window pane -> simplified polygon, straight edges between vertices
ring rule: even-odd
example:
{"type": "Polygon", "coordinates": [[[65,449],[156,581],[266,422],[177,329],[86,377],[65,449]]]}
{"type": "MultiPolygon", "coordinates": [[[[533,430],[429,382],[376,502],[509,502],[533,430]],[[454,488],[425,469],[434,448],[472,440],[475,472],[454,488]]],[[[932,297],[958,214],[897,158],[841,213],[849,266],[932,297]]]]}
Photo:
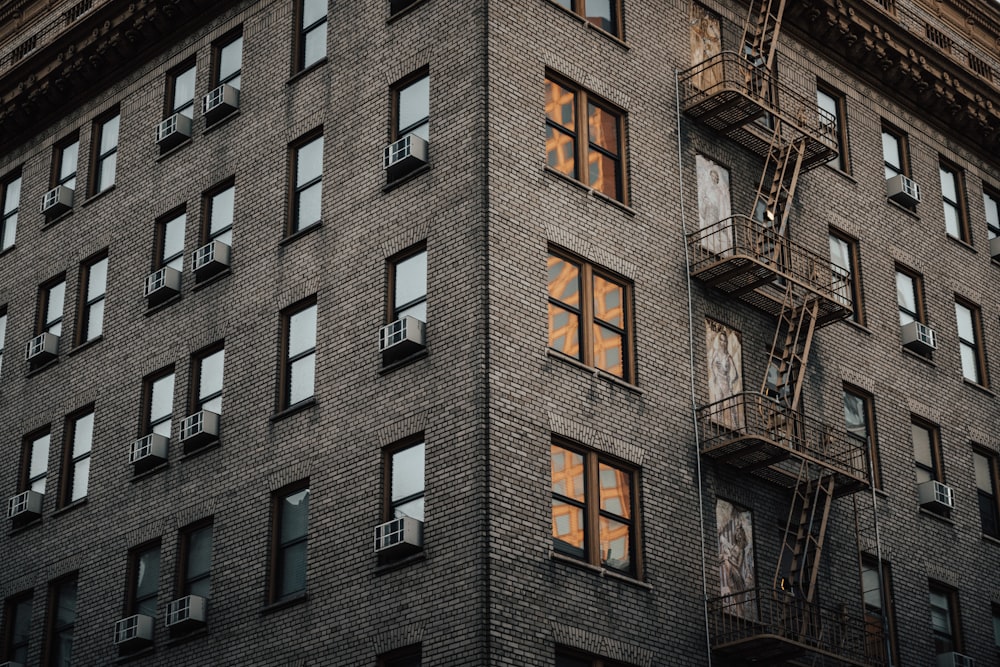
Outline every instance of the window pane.
{"type": "Polygon", "coordinates": [[[546,115],[549,120],[556,123],[571,132],[575,132],[576,125],[575,112],[575,93],[553,82],[546,80],[546,115]]]}
{"type": "Polygon", "coordinates": [[[5,196],[3,210],[4,213],[8,213],[18,208],[20,195],[21,183],[21,177],[18,177],[6,184],[5,196]]]}
{"type": "Polygon", "coordinates": [[[314,392],[315,368],[315,355],[308,355],[292,363],[290,367],[290,377],[289,396],[288,401],[290,405],[297,403],[312,396],[314,392]]]}
{"type": "Polygon", "coordinates": [[[56,616],[56,625],[60,627],[66,625],[70,625],[74,623],[76,615],[76,607],[77,585],[75,580],[61,584],[58,589],[56,616]]]}
{"type": "MultiPolygon", "coordinates": [[[[900,151],[900,147],[898,139],[890,133],[883,131],[882,136],[884,161],[887,166],[891,166],[895,168],[895,173],[901,173],[900,151]]],[[[895,174],[887,169],[887,178],[895,174]]]]}
{"type": "Polygon", "coordinates": [[[90,451],[92,442],[94,418],[94,413],[90,413],[81,417],[75,421],[74,430],[74,437],[72,455],[75,458],[90,451]]]}
{"type": "Polygon", "coordinates": [[[426,322],[427,318],[426,313],[426,309],[427,305],[426,302],[422,302],[397,312],[397,317],[400,318],[410,316],[422,321],[426,322]]]}
{"type": "Polygon", "coordinates": [[[957,208],[948,202],[944,202],[943,208],[946,227],[946,232],[951,235],[961,239],[961,231],[959,214],[957,208]]]}
{"type": "Polygon", "coordinates": [[[31,448],[31,455],[29,467],[29,478],[33,478],[43,474],[47,471],[47,466],[49,450],[50,436],[47,434],[33,441],[31,448]]]}
{"type": "Polygon", "coordinates": [[[73,473],[71,494],[69,500],[71,502],[84,498],[87,494],[89,476],[90,458],[89,456],[75,463],[73,473]]]}
{"type": "Polygon", "coordinates": [[[951,620],[948,596],[938,592],[930,591],[931,616],[932,626],[935,632],[947,635],[951,635],[951,620]]]}
{"type": "Polygon", "coordinates": [[[618,116],[593,104],[588,104],[589,124],[589,141],[614,155],[618,154],[618,116]]]}
{"type": "Polygon", "coordinates": [[[548,255],[548,288],[549,296],[569,306],[578,308],[580,304],[579,287],[579,267],[556,256],[548,255]]]}
{"type": "Polygon", "coordinates": [[[631,491],[630,487],[631,479],[631,474],[602,463],[599,466],[600,498],[600,506],[602,510],[626,519],[631,518],[631,491]]]}
{"type": "Polygon", "coordinates": [[[302,10],[302,27],[308,27],[324,16],[327,12],[327,0],[304,0],[302,10]]]}
{"type": "Polygon", "coordinates": [[[976,484],[978,489],[991,494],[994,492],[989,458],[977,452],[973,453],[976,484]]]}
{"type": "Polygon", "coordinates": [[[627,571],[631,569],[631,558],[630,531],[628,525],[602,516],[599,521],[601,557],[601,564],[618,570],[627,571]]]}
{"type": "Polygon", "coordinates": [[[307,67],[317,62],[326,56],[327,30],[326,21],[310,31],[305,36],[305,42],[303,60],[303,67],[307,67]]]}
{"type": "Polygon", "coordinates": [[[865,605],[873,609],[882,609],[882,604],[878,573],[873,565],[864,563],[862,573],[862,580],[864,600],[865,605]]]}
{"type": "Polygon", "coordinates": [[[546,145],[547,165],[562,174],[576,179],[575,148],[575,139],[569,134],[556,130],[550,126],[546,126],[546,145]]]}
{"type": "Polygon", "coordinates": [[[612,330],[594,323],[593,327],[594,341],[594,366],[620,377],[624,375],[623,359],[624,355],[624,341],[622,335],[612,330]]]}
{"type": "Polygon", "coordinates": [[[297,179],[296,184],[299,188],[304,184],[322,175],[323,137],[318,138],[306,144],[298,149],[297,159],[297,179]]]}
{"type": "Polygon", "coordinates": [[[972,348],[964,344],[960,345],[961,355],[961,360],[963,375],[964,378],[974,382],[979,382],[979,375],[976,351],[972,348]]]}
{"type": "Polygon", "coordinates": [[[591,151],[588,156],[589,172],[589,184],[598,191],[614,199],[620,199],[618,188],[618,174],[619,162],[597,151],[591,151]]]}
{"type": "Polygon", "coordinates": [[[928,430],[915,424],[911,424],[911,428],[912,440],[914,448],[914,456],[916,461],[926,467],[932,469],[935,467],[932,452],[931,436],[928,430]]]}
{"type": "Polygon", "coordinates": [[[549,347],[577,359],[580,359],[579,330],[579,319],[577,315],[550,303],[548,307],[549,329],[549,347]]]}
{"type": "Polygon", "coordinates": [[[187,572],[187,578],[190,580],[206,574],[210,571],[211,555],[212,527],[208,526],[193,531],[188,535],[187,572]]]}
{"type": "Polygon", "coordinates": [[[427,267],[427,258],[426,251],[422,251],[397,263],[395,267],[395,300],[394,305],[398,307],[425,297],[427,289],[427,281],[426,277],[427,267]]]}
{"type": "Polygon", "coordinates": [[[165,223],[163,231],[163,260],[179,254],[183,256],[184,242],[184,236],[186,220],[186,214],[182,214],[177,217],[165,223]]]}
{"type": "Polygon", "coordinates": [[[201,359],[200,370],[200,382],[199,397],[206,397],[222,391],[224,367],[224,350],[220,350],[201,359]]]}
{"type": "Polygon", "coordinates": [[[105,258],[91,264],[88,270],[88,298],[92,299],[104,294],[106,289],[107,267],[107,259],[105,258]]]}
{"type": "Polygon", "coordinates": [[[291,315],[289,319],[289,331],[288,356],[292,357],[316,347],[316,306],[312,305],[291,315]]]}
{"type": "Polygon", "coordinates": [[[988,193],[984,193],[984,208],[985,208],[987,224],[994,229],[1000,228],[1000,204],[998,204],[998,200],[988,193]]]}
{"type": "Polygon", "coordinates": [[[424,498],[419,498],[409,502],[396,505],[393,518],[399,518],[406,516],[422,521],[424,520],[424,498]]]}
{"type": "Polygon", "coordinates": [[[602,322],[623,328],[623,310],[624,290],[621,286],[595,275],[594,280],[594,316],[602,322]]]}
{"type": "Polygon", "coordinates": [[[958,202],[955,174],[949,170],[942,167],[939,169],[941,186],[942,192],[942,196],[952,202],[958,202]]]}
{"type": "Polygon", "coordinates": [[[71,175],[76,173],[77,168],[79,141],[76,141],[62,149],[60,165],[60,180],[64,180],[71,175]]]}
{"type": "MultiPolygon", "coordinates": [[[[219,81],[225,80],[241,69],[242,51],[243,38],[241,36],[228,44],[221,49],[219,56],[219,81]]],[[[239,89],[238,81],[230,81],[230,84],[239,89]]]]}
{"type": "MultiPolygon", "coordinates": [[[[174,110],[177,110],[193,101],[196,70],[195,66],[190,68],[174,78],[174,110]]],[[[188,111],[185,115],[191,116],[192,111],[188,111]]]]}
{"type": "Polygon", "coordinates": [[[298,209],[296,213],[296,220],[297,230],[306,227],[320,221],[321,217],[322,182],[318,182],[313,185],[301,191],[298,197],[298,209]]]}
{"type": "Polygon", "coordinates": [[[279,597],[288,595],[305,589],[306,577],[306,563],[307,545],[304,541],[284,548],[282,558],[279,597]]]}
{"type": "Polygon", "coordinates": [[[214,236],[218,232],[232,226],[233,222],[234,190],[232,186],[218,193],[212,197],[210,234],[214,236]]]}
{"type": "Polygon", "coordinates": [[[614,32],[614,24],[612,14],[612,7],[611,0],[587,0],[586,5],[586,11],[588,20],[592,23],[609,32],[614,32]]]}
{"type": "Polygon", "coordinates": [[[583,558],[585,554],[584,545],[584,510],[555,499],[552,500],[552,532],[555,543],[555,548],[559,551],[583,558]]]}
{"type": "Polygon", "coordinates": [[[396,129],[400,132],[424,119],[429,117],[429,77],[425,76],[398,91],[398,124],[396,129]]]}
{"type": "Polygon", "coordinates": [[[136,598],[145,598],[149,596],[155,596],[158,588],[159,578],[159,571],[160,549],[158,547],[141,552],[136,559],[137,572],[136,591],[136,598]]]}
{"type": "Polygon", "coordinates": [[[970,309],[960,304],[956,303],[955,308],[957,324],[959,336],[963,341],[974,342],[975,338],[972,314],[970,309]]]}
{"type": "Polygon", "coordinates": [[[30,620],[32,604],[32,598],[19,600],[13,610],[13,630],[12,643],[16,645],[26,644],[28,642],[31,628],[30,620]]]}
{"type": "Polygon", "coordinates": [[[391,487],[391,498],[393,502],[424,491],[425,445],[422,443],[392,454],[391,487]]]}
{"type": "Polygon", "coordinates": [[[151,395],[150,418],[151,421],[158,421],[172,412],[173,395],[174,385],[174,374],[172,373],[153,382],[151,395]]]}
{"type": "Polygon", "coordinates": [[[64,304],[65,282],[60,282],[48,289],[46,316],[46,322],[51,322],[62,317],[64,304]]]}
{"type": "Polygon", "coordinates": [[[868,436],[866,403],[863,397],[844,391],[844,412],[846,429],[849,435],[866,441],[868,436]]]}
{"type": "Polygon", "coordinates": [[[585,498],[584,467],[584,459],[582,455],[555,445],[551,445],[551,462],[552,492],[574,500],[582,504],[585,498]]]}
{"type": "Polygon", "coordinates": [[[110,119],[103,124],[101,131],[100,153],[103,154],[116,147],[118,142],[119,126],[120,117],[116,115],[115,117],[110,119]]]}
{"type": "Polygon", "coordinates": [[[282,498],[281,505],[281,520],[280,542],[284,544],[307,535],[308,521],[308,512],[309,490],[303,489],[282,498]]]}
{"type": "Polygon", "coordinates": [[[897,301],[900,308],[900,324],[904,325],[914,320],[913,314],[917,313],[916,294],[914,281],[912,277],[900,272],[896,272],[896,283],[897,301]]]}

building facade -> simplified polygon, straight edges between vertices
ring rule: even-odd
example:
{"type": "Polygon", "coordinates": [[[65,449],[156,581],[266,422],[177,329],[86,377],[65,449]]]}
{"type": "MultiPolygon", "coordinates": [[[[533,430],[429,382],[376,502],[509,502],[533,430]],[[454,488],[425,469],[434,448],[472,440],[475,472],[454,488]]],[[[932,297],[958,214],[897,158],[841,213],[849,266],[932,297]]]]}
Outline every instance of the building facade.
{"type": "Polygon", "coordinates": [[[994,370],[1000,338],[1000,160],[1000,7],[990,0],[802,0],[795,2],[568,0],[505,2],[266,0],[0,1],[0,448],[0,494],[8,503],[0,544],[0,665],[535,665],[627,667],[762,664],[900,666],[993,664],[1000,660],[1000,446],[994,370]]]}

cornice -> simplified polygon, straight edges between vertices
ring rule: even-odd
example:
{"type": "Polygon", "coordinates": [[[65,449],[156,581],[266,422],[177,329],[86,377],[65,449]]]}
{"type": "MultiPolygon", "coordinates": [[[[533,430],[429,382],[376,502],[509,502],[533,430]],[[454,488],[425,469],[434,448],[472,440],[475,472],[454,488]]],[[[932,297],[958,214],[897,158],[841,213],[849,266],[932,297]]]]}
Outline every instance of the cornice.
{"type": "Polygon", "coordinates": [[[995,161],[1000,151],[1000,94],[994,87],[937,50],[931,42],[904,29],[884,13],[863,0],[801,0],[787,5],[785,17],[786,24],[808,35],[812,45],[847,64],[850,69],[861,74],[950,137],[965,143],[973,150],[995,161]]]}

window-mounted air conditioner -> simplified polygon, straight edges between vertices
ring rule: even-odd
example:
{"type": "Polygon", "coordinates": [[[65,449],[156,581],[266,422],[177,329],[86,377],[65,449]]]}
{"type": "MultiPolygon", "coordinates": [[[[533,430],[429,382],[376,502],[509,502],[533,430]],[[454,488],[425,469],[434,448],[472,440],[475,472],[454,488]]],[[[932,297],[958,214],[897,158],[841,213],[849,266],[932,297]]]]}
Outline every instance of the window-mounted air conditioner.
{"type": "Polygon", "coordinates": [[[219,429],[219,414],[209,411],[203,410],[189,416],[183,420],[181,424],[180,441],[188,448],[196,447],[213,442],[218,439],[219,429]]]}
{"type": "Polygon", "coordinates": [[[935,335],[934,330],[919,321],[914,321],[901,326],[901,340],[903,346],[918,353],[925,354],[932,352],[936,349],[935,335]]]}
{"type": "Polygon", "coordinates": [[[145,281],[144,288],[144,296],[148,301],[150,306],[157,305],[180,293],[181,287],[181,272],[171,267],[162,267],[148,276],[145,281]]]}
{"type": "Polygon", "coordinates": [[[176,113],[159,122],[156,129],[156,142],[160,146],[161,150],[166,151],[171,149],[191,138],[192,132],[192,119],[185,115],[180,113],[176,113]]]}
{"type": "Polygon", "coordinates": [[[28,490],[9,498],[8,503],[7,516],[11,519],[27,519],[40,517],[42,513],[44,494],[32,490],[28,490]]]}
{"type": "Polygon", "coordinates": [[[185,631],[204,626],[206,619],[206,598],[194,595],[189,595],[170,602],[166,611],[166,626],[172,630],[185,631]]]}
{"type": "Polygon", "coordinates": [[[427,163],[428,143],[425,139],[411,133],[384,148],[383,161],[383,168],[386,172],[389,180],[395,180],[427,163]]]}
{"type": "Polygon", "coordinates": [[[31,339],[26,346],[25,355],[26,360],[36,362],[48,361],[57,357],[60,337],[47,331],[31,339]]]}
{"type": "Polygon", "coordinates": [[[952,510],[953,506],[953,490],[948,486],[936,480],[932,480],[918,484],[918,490],[919,502],[922,507],[936,511],[952,510]]]}
{"type": "Polygon", "coordinates": [[[207,124],[211,124],[239,109],[240,90],[227,84],[222,84],[208,93],[203,99],[202,112],[207,124]]]}
{"type": "Polygon", "coordinates": [[[138,439],[131,443],[129,454],[129,463],[135,466],[137,470],[150,468],[167,460],[167,455],[169,439],[163,435],[152,433],[138,439]]]}
{"type": "Polygon", "coordinates": [[[72,208],[74,199],[74,190],[63,185],[59,185],[44,194],[41,206],[41,212],[50,218],[55,217],[64,213],[72,208]]]}
{"type": "Polygon", "coordinates": [[[888,178],[886,182],[888,198],[904,206],[913,206],[920,202],[920,190],[918,185],[911,179],[901,174],[888,178]]]}
{"type": "Polygon", "coordinates": [[[147,615],[138,614],[116,621],[114,628],[114,642],[119,648],[130,650],[147,645],[153,641],[153,629],[154,619],[147,615]]]}
{"type": "Polygon", "coordinates": [[[407,516],[402,516],[379,525],[374,528],[374,551],[380,555],[391,556],[400,556],[419,551],[423,545],[423,524],[420,520],[407,516]]]}
{"type": "Polygon", "coordinates": [[[384,363],[390,363],[408,356],[425,348],[425,322],[411,316],[406,316],[380,328],[379,335],[379,347],[384,363]]]}
{"type": "Polygon", "coordinates": [[[215,240],[197,249],[193,255],[193,265],[196,279],[200,281],[212,276],[229,267],[231,251],[230,246],[221,241],[215,240]]]}
{"type": "Polygon", "coordinates": [[[956,652],[949,652],[947,653],[938,654],[937,659],[937,667],[974,667],[975,662],[972,658],[956,652]]]}

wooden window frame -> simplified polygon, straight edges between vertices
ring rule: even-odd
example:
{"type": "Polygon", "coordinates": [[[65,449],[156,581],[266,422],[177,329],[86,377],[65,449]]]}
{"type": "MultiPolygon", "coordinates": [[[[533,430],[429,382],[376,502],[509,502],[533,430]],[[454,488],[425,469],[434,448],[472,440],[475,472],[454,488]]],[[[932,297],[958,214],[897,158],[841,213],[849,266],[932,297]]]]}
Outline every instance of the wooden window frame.
{"type": "MultiPolygon", "coordinates": [[[[327,51],[325,47],[323,56],[310,63],[305,63],[306,49],[309,35],[316,30],[328,31],[329,4],[328,0],[323,0],[326,4],[326,11],[321,17],[308,25],[304,25],[305,15],[305,4],[309,0],[297,0],[295,10],[296,39],[295,46],[295,64],[294,71],[297,73],[305,71],[322,63],[327,60],[327,51]]],[[[328,46],[328,34],[325,34],[324,45],[328,46]]]]}
{"type": "Polygon", "coordinates": [[[969,220],[966,191],[965,174],[964,169],[940,156],[939,161],[939,172],[942,178],[941,189],[942,204],[944,208],[953,207],[956,212],[959,235],[956,236],[946,229],[948,235],[965,243],[971,243],[969,220]],[[954,180],[957,201],[950,200],[944,195],[943,178],[945,173],[950,174],[954,180]]]}
{"type": "Polygon", "coordinates": [[[553,498],[584,510],[584,554],[582,558],[576,555],[559,550],[553,537],[553,552],[563,557],[575,560],[631,578],[641,580],[643,575],[642,550],[641,538],[642,532],[639,496],[640,492],[640,471],[639,467],[606,454],[586,447],[564,438],[552,438],[551,445],[582,456],[584,460],[584,500],[582,504],[574,499],[551,492],[553,498]],[[600,509],[599,487],[599,473],[601,463],[626,474],[629,480],[630,502],[630,516],[626,517],[608,512],[608,517],[619,523],[629,525],[630,569],[625,571],[601,563],[600,552],[600,519],[607,513],[600,509]]]}
{"type": "Polygon", "coordinates": [[[281,538],[282,520],[282,502],[290,496],[305,491],[310,495],[310,479],[306,478],[285,486],[273,493],[271,500],[271,527],[270,554],[268,572],[267,599],[269,605],[301,598],[305,596],[308,589],[308,584],[300,591],[295,591],[282,595],[278,585],[282,575],[285,562],[285,551],[291,547],[305,542],[308,565],[308,544],[309,540],[308,519],[308,506],[307,509],[307,528],[305,534],[282,544],[281,538]]]}
{"type": "Polygon", "coordinates": [[[88,189],[90,196],[94,196],[114,187],[117,165],[115,169],[115,176],[112,176],[110,183],[101,183],[102,167],[107,160],[113,159],[117,162],[117,154],[120,141],[121,119],[120,111],[117,107],[103,114],[94,121],[91,134],[90,163],[92,167],[90,171],[88,189]],[[106,151],[102,152],[101,147],[107,128],[107,124],[117,119],[118,123],[114,145],[106,151]]]}
{"type": "Polygon", "coordinates": [[[895,165],[891,165],[884,160],[885,145],[884,136],[882,137],[883,159],[884,168],[885,167],[891,170],[896,174],[900,174],[908,178],[912,178],[911,173],[910,154],[908,142],[908,135],[894,126],[883,120],[881,124],[881,132],[883,136],[887,134],[895,138],[897,142],[900,164],[898,170],[895,165]]]}
{"type": "Polygon", "coordinates": [[[428,125],[428,134],[429,136],[430,110],[430,77],[429,66],[424,66],[407,75],[390,86],[391,103],[390,124],[390,143],[397,141],[424,125],[428,125]],[[428,115],[403,128],[399,128],[400,95],[402,91],[424,78],[428,79],[428,97],[427,101],[428,115]]]}
{"type": "Polygon", "coordinates": [[[964,367],[962,370],[963,380],[981,387],[989,388],[990,384],[986,356],[983,341],[982,313],[980,307],[965,299],[956,295],[955,299],[956,309],[956,331],[958,335],[960,348],[965,347],[971,348],[975,355],[976,367],[978,378],[974,380],[965,376],[964,367]],[[964,339],[958,331],[957,320],[958,316],[957,307],[962,307],[969,311],[973,333],[975,338],[971,341],[964,339]]]}
{"type": "Polygon", "coordinates": [[[100,303],[102,307],[106,301],[107,285],[107,278],[109,266],[108,261],[109,257],[107,248],[81,263],[78,294],[76,331],[74,336],[76,346],[99,339],[103,336],[103,310],[98,334],[92,336],[88,336],[92,320],[94,308],[100,303]],[[90,278],[95,266],[102,262],[105,262],[105,280],[99,294],[90,294],[90,278]]]}
{"type": "MultiPolygon", "coordinates": [[[[85,500],[87,496],[86,489],[81,498],[76,499],[72,498],[73,487],[78,474],[77,469],[78,464],[91,458],[94,441],[94,432],[96,428],[96,413],[92,404],[67,416],[65,420],[63,450],[61,460],[61,473],[58,501],[58,507],[64,508],[72,504],[85,500]],[[91,420],[91,440],[85,453],[78,455],[74,455],[77,432],[80,420],[89,416],[91,420]]],[[[89,470],[88,472],[88,486],[89,484],[89,470]]]]}
{"type": "Polygon", "coordinates": [[[192,58],[171,69],[166,76],[164,103],[164,117],[167,118],[175,114],[181,114],[193,119],[195,111],[195,104],[197,99],[196,86],[192,86],[192,96],[189,100],[185,100],[183,104],[178,104],[176,99],[176,89],[177,79],[191,71],[194,71],[194,84],[197,80],[197,62],[192,58]],[[187,110],[191,111],[190,115],[183,113],[187,110]]]}
{"type": "Polygon", "coordinates": [[[77,618],[78,588],[78,573],[74,572],[59,578],[49,583],[47,598],[46,625],[45,630],[45,640],[42,653],[43,657],[41,664],[45,665],[52,664],[53,659],[53,646],[59,634],[67,629],[72,632],[75,628],[77,618]],[[73,622],[62,625],[58,624],[57,608],[65,587],[69,585],[73,586],[75,602],[73,622]]]}
{"type": "Polygon", "coordinates": [[[55,334],[63,338],[62,325],[65,319],[65,299],[66,279],[65,274],[61,274],[42,284],[39,288],[38,309],[36,317],[35,336],[49,331],[58,324],[61,333],[55,334]],[[50,300],[51,300],[51,291],[61,284],[63,288],[63,306],[61,311],[58,316],[48,320],[47,312],[50,300]]]}
{"type": "Polygon", "coordinates": [[[913,445],[912,436],[912,426],[923,429],[928,432],[932,464],[930,469],[923,463],[916,461],[915,450],[914,453],[914,461],[916,468],[924,471],[930,474],[931,480],[935,480],[944,483],[942,452],[941,451],[940,428],[938,425],[928,421],[915,415],[911,415],[911,445],[913,445]]]}
{"type": "Polygon", "coordinates": [[[0,231],[0,253],[4,252],[15,244],[16,238],[17,221],[19,216],[21,188],[23,183],[21,169],[19,168],[0,181],[0,231]],[[16,191],[16,196],[10,196],[16,191]],[[13,199],[13,202],[8,202],[8,199],[13,199]]]}
{"type": "Polygon", "coordinates": [[[281,313],[281,362],[279,372],[280,377],[279,392],[279,411],[286,410],[298,405],[315,400],[315,381],[309,396],[293,403],[290,402],[291,392],[292,368],[294,364],[308,357],[313,356],[314,371],[317,345],[317,334],[318,326],[313,329],[313,345],[292,356],[289,349],[291,338],[291,321],[294,316],[311,308],[315,310],[315,314],[318,319],[317,295],[313,295],[288,307],[281,313]]]}
{"type": "Polygon", "coordinates": [[[211,63],[212,84],[209,89],[214,89],[223,84],[228,84],[237,89],[241,89],[241,83],[243,59],[243,30],[241,25],[238,29],[229,33],[212,44],[211,63]],[[238,41],[240,42],[240,67],[225,76],[221,74],[222,58],[222,52],[238,41]],[[231,83],[235,80],[239,80],[236,86],[231,83]]]}
{"type": "Polygon", "coordinates": [[[289,187],[290,193],[287,217],[286,236],[291,236],[322,223],[322,189],[324,170],[323,158],[324,154],[323,147],[324,136],[322,126],[297,139],[290,147],[289,154],[289,187]],[[321,142],[320,151],[320,167],[319,174],[305,183],[299,184],[300,151],[317,140],[321,142]],[[302,225],[300,217],[301,194],[317,185],[320,187],[320,219],[302,225]]]}
{"type": "MultiPolygon", "coordinates": [[[[34,610],[34,597],[32,589],[12,595],[4,600],[4,619],[2,635],[2,645],[0,645],[0,659],[8,660],[12,662],[17,661],[17,654],[21,650],[26,657],[30,646],[30,629],[31,617],[34,610]],[[29,632],[23,643],[15,643],[15,634],[19,618],[17,610],[24,602],[28,603],[27,623],[29,627],[29,632]]],[[[26,658],[20,662],[27,664],[26,658]]]]}
{"type": "Polygon", "coordinates": [[[833,101],[836,111],[836,123],[835,132],[840,156],[826,163],[839,171],[848,174],[852,173],[847,127],[847,104],[845,95],[833,87],[822,81],[817,81],[817,92],[825,95],[833,101]]]}
{"type": "Polygon", "coordinates": [[[79,154],[80,142],[79,133],[74,133],[56,144],[53,149],[53,157],[51,165],[50,184],[50,189],[67,183],[73,180],[73,187],[65,186],[76,192],[79,190],[76,181],[79,171],[79,154]],[[75,167],[73,171],[65,176],[61,175],[66,149],[75,144],[77,154],[75,167]]]}
{"type": "Polygon", "coordinates": [[[173,410],[173,403],[176,387],[176,375],[174,366],[171,365],[146,376],[143,380],[142,395],[142,409],[140,420],[138,437],[142,438],[154,432],[156,427],[165,422],[172,432],[173,410]],[[172,377],[173,386],[171,392],[171,411],[165,416],[153,422],[152,413],[152,402],[156,384],[168,377],[172,377]]]}
{"type": "MultiPolygon", "coordinates": [[[[178,594],[176,598],[184,597],[191,594],[192,587],[197,583],[207,580],[211,590],[212,570],[212,554],[215,541],[213,517],[208,517],[184,526],[179,532],[176,580],[175,587],[178,594]],[[209,540],[210,546],[208,567],[205,573],[194,576],[189,575],[189,568],[191,564],[191,540],[193,535],[206,529],[210,531],[210,536],[209,540]]],[[[203,597],[210,598],[211,593],[203,597]]]]}
{"type": "MultiPolygon", "coordinates": [[[[205,409],[203,406],[216,398],[222,398],[224,394],[225,362],[225,356],[223,356],[223,388],[218,391],[202,396],[201,391],[201,379],[204,360],[220,351],[224,354],[225,346],[224,341],[220,341],[197,352],[192,357],[191,372],[190,376],[191,388],[188,415],[193,414],[205,409]]],[[[221,415],[221,408],[219,414],[221,415]]]]}
{"type": "Polygon", "coordinates": [[[387,262],[387,289],[388,295],[387,302],[386,323],[390,323],[399,319],[399,313],[407,310],[422,303],[427,304],[427,290],[424,291],[423,296],[405,303],[397,308],[396,301],[397,268],[399,264],[420,254],[427,252],[426,242],[421,242],[391,257],[387,262]]]}
{"type": "Polygon", "coordinates": [[[187,215],[185,207],[181,207],[158,217],[155,223],[154,242],[153,271],[169,266],[180,259],[180,268],[174,267],[182,273],[185,260],[184,243],[182,242],[180,251],[171,255],[166,255],[167,226],[181,219],[182,239],[186,234],[187,215]]]}
{"type": "Polygon", "coordinates": [[[378,667],[419,667],[422,663],[422,646],[418,643],[390,651],[379,655],[377,661],[378,667]]]}
{"type": "Polygon", "coordinates": [[[623,13],[622,0],[609,0],[609,7],[611,11],[611,21],[612,25],[611,29],[606,28],[587,15],[586,10],[587,0],[551,0],[549,1],[566,11],[576,15],[586,22],[590,26],[604,33],[611,35],[619,40],[624,40],[623,23],[622,17],[623,13]]]}
{"type": "MultiPolygon", "coordinates": [[[[126,590],[124,612],[126,617],[140,613],[139,608],[146,600],[154,600],[154,609],[157,602],[159,585],[151,595],[140,598],[138,594],[139,576],[139,567],[142,556],[154,550],[157,552],[158,567],[158,576],[163,573],[159,571],[162,564],[162,547],[160,537],[128,550],[128,557],[126,590]]],[[[155,612],[152,617],[157,617],[155,612]]]]}
{"type": "MultiPolygon", "coordinates": [[[[959,606],[958,590],[946,584],[932,580],[928,581],[928,589],[929,593],[936,593],[943,596],[947,599],[949,605],[948,609],[951,625],[952,634],[951,635],[952,651],[962,653],[964,649],[964,645],[959,606]]],[[[936,651],[937,634],[932,626],[931,628],[931,634],[934,641],[936,651]]]]}
{"type": "Polygon", "coordinates": [[[382,454],[383,487],[381,521],[388,522],[395,518],[395,510],[397,506],[411,502],[418,499],[426,499],[427,482],[426,475],[426,440],[422,432],[401,440],[383,449],[382,454]],[[424,446],[424,463],[425,469],[422,487],[419,493],[411,494],[394,502],[392,498],[393,470],[393,460],[395,455],[407,450],[422,445],[424,446]]]}
{"type": "Polygon", "coordinates": [[[843,393],[845,400],[848,394],[860,399],[864,408],[865,416],[867,446],[866,452],[870,457],[873,469],[871,472],[875,488],[882,489],[881,465],[879,457],[878,441],[876,433],[875,402],[872,394],[852,385],[844,383],[843,388],[843,393]]]}
{"type": "Polygon", "coordinates": [[[575,123],[573,133],[569,132],[563,125],[553,122],[546,113],[545,126],[556,132],[574,137],[574,176],[567,175],[546,164],[546,169],[577,182],[611,200],[617,201],[627,206],[629,202],[628,163],[626,147],[626,112],[622,109],[563,76],[550,70],[546,70],[545,75],[546,84],[551,82],[574,94],[574,108],[575,123]],[[592,142],[589,135],[588,104],[592,104],[615,118],[618,143],[617,156],[592,142]],[[589,164],[588,157],[591,151],[595,151],[617,163],[616,186],[618,190],[617,197],[599,190],[591,183],[586,169],[589,164]]]}
{"type": "MultiPolygon", "coordinates": [[[[576,314],[578,318],[580,358],[576,360],[591,368],[596,368],[594,354],[593,326],[596,321],[593,312],[593,277],[597,276],[622,288],[623,292],[623,327],[617,328],[610,325],[601,325],[617,329],[623,340],[623,351],[622,358],[623,372],[621,376],[602,370],[600,371],[634,384],[636,380],[634,334],[633,285],[631,280],[603,268],[581,257],[556,246],[549,246],[548,256],[554,256],[566,262],[576,265],[579,270],[580,306],[575,308],[547,294],[547,303],[576,314]]],[[[549,346],[552,351],[570,358],[574,357],[549,346]]]]}
{"type": "Polygon", "coordinates": [[[860,253],[860,243],[857,239],[837,229],[830,227],[829,235],[846,244],[850,266],[845,267],[850,273],[851,282],[850,289],[853,307],[852,321],[862,326],[866,326],[866,320],[862,287],[860,253]]]}
{"type": "MultiPolygon", "coordinates": [[[[977,495],[982,533],[990,537],[1000,539],[1000,454],[985,448],[973,446],[973,455],[980,457],[985,461],[988,478],[992,488],[989,492],[981,488],[976,479],[977,495]],[[984,514],[984,504],[988,507],[991,514],[989,521],[984,514]],[[987,524],[991,521],[993,525],[991,529],[987,524]]],[[[974,471],[976,466],[974,459],[974,471]]]]}

